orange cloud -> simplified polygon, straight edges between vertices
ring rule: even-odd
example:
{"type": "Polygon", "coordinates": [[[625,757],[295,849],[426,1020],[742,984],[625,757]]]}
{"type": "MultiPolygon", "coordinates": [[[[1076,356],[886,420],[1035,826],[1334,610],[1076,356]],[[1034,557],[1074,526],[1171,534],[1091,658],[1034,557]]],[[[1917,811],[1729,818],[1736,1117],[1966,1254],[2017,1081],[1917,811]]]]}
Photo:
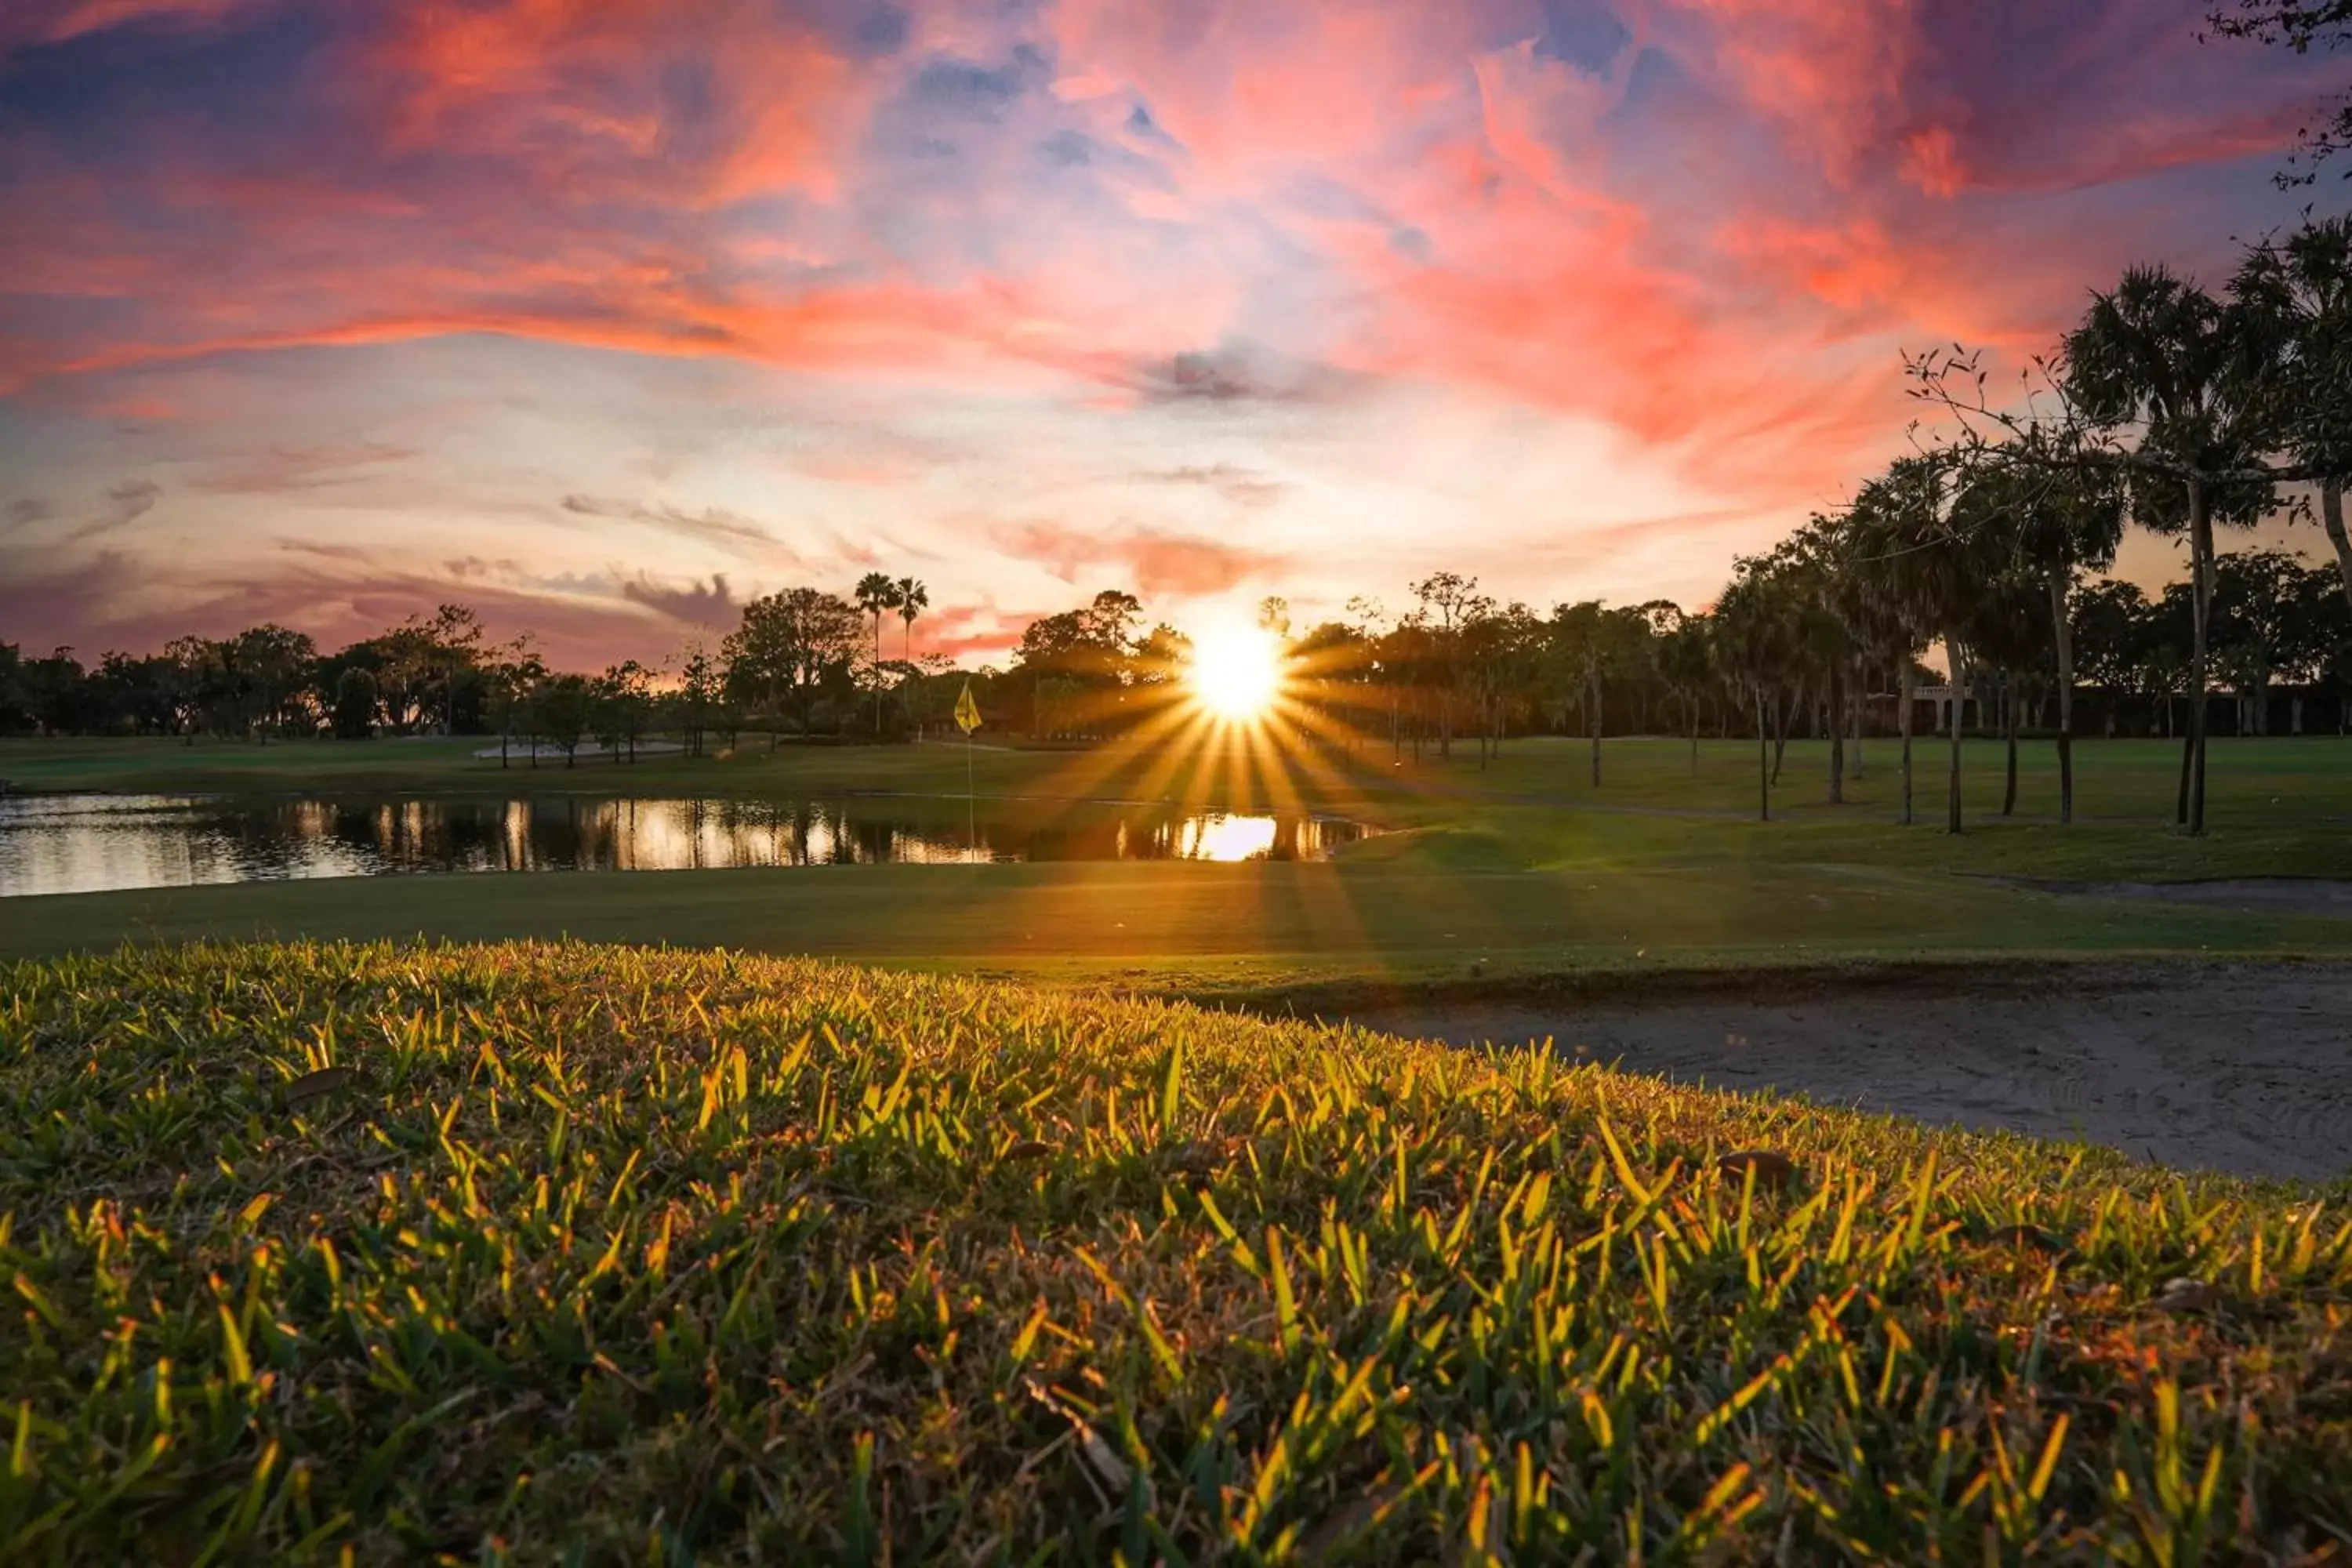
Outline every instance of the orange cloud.
{"type": "Polygon", "coordinates": [[[1965,180],[1953,132],[1944,126],[1929,126],[1912,132],[1902,139],[1902,173],[1907,181],[1927,195],[1948,199],[1958,194],[1965,180]]]}
{"type": "Polygon", "coordinates": [[[1244,583],[1274,575],[1288,562],[1285,553],[1254,546],[1140,527],[1085,529],[1034,521],[998,531],[997,539],[1011,552],[1042,565],[1064,581],[1076,584],[1082,575],[1111,575],[1148,598],[1197,598],[1222,595],[1244,583]]]}

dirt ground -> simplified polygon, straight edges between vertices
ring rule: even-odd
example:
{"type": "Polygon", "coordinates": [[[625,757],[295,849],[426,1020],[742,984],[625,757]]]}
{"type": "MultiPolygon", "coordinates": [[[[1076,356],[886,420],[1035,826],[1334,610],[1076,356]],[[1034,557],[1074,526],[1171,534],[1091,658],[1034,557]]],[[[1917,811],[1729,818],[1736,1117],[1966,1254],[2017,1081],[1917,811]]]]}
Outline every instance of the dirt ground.
{"type": "Polygon", "coordinates": [[[1957,989],[1957,983],[1796,994],[1761,1003],[1717,994],[1686,1002],[1572,1004],[1437,1003],[1355,1011],[1353,1021],[1381,1031],[1459,1043],[1554,1041],[1557,1048],[1635,1070],[1742,1092],[1769,1089],[1930,1121],[2109,1144],[2156,1163],[2253,1175],[2332,1179],[2352,1173],[2352,964],[2102,966],[2060,981],[2030,980],[2012,992],[1957,989]]]}

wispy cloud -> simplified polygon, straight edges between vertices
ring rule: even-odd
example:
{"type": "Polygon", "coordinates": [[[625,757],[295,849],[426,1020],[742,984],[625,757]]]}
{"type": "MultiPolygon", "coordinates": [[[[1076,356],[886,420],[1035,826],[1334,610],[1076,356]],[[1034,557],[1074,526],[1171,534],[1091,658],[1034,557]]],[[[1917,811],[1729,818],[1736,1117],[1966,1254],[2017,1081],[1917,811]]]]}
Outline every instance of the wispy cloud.
{"type": "Polygon", "coordinates": [[[1207,466],[1192,465],[1145,474],[1141,477],[1160,483],[1206,488],[1239,506],[1256,508],[1269,506],[1279,500],[1289,488],[1286,483],[1258,471],[1224,462],[1207,466]]]}
{"type": "Polygon", "coordinates": [[[76,542],[90,540],[126,529],[153,510],[163,495],[162,486],[151,480],[135,480],[121,482],[107,490],[104,502],[96,514],[71,530],[68,537],[76,542]]]}
{"type": "Polygon", "coordinates": [[[789,554],[772,534],[750,519],[712,506],[694,512],[665,502],[643,503],[611,500],[578,494],[566,495],[561,502],[563,511],[584,517],[615,520],[718,546],[735,553],[768,558],[789,554]]]}

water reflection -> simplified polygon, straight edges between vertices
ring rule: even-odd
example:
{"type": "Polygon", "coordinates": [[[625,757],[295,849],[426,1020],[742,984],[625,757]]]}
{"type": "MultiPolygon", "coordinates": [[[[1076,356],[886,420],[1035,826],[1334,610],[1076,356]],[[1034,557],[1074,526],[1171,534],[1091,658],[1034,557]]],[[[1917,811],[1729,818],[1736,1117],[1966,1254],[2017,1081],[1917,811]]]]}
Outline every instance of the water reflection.
{"type": "Polygon", "coordinates": [[[962,801],[766,801],[573,797],[246,801],[167,796],[81,795],[0,798],[0,896],[296,879],[456,871],[653,870],[842,864],[1106,859],[1318,859],[1368,831],[1360,824],[1313,816],[1153,813],[1144,808],[1074,807],[1026,811],[1022,820],[981,818],[968,828],[962,801]]]}

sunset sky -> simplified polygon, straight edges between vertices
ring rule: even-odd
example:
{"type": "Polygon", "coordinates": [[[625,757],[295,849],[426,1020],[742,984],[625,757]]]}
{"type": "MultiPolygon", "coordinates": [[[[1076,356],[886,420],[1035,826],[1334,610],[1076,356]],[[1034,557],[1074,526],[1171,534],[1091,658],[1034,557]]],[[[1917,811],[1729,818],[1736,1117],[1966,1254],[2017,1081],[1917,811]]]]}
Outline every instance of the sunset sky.
{"type": "Polygon", "coordinates": [[[2336,74],[2326,62],[2196,38],[2206,0],[1455,0],[1442,3],[742,0],[5,0],[0,6],[0,639],[97,653],[274,618],[335,644],[451,598],[584,666],[723,632],[744,597],[803,582],[842,589],[874,566],[930,584],[918,646],[982,658],[1034,617],[1117,585],[1178,622],[1276,592],[1310,616],[1450,566],[1505,597],[1709,600],[1733,558],[1840,498],[1906,440],[1898,348],[1955,339],[2018,353],[2042,347],[2126,262],[2159,258],[2208,275],[2305,201],[2266,177],[2336,74]]]}

